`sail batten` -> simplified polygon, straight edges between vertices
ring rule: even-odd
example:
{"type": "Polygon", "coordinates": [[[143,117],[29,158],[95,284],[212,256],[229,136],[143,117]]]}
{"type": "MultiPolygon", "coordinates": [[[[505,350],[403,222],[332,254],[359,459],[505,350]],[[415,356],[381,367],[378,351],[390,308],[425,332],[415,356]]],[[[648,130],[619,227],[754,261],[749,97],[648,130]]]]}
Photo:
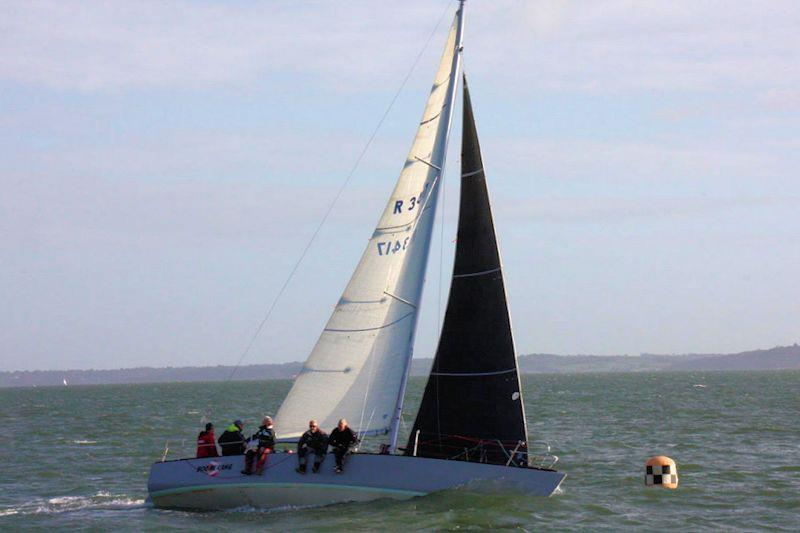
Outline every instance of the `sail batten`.
{"type": "Polygon", "coordinates": [[[492,376],[512,373],[516,373],[518,371],[517,367],[497,371],[485,372],[430,372],[430,376],[462,377],[485,376],[492,376]]]}
{"type": "Polygon", "coordinates": [[[499,250],[495,232],[485,175],[469,93],[465,79],[462,139],[461,194],[453,276],[442,330],[432,368],[405,453],[426,457],[506,464],[513,460],[512,454],[526,451],[527,432],[518,370],[499,250]]]}
{"type": "Polygon", "coordinates": [[[293,439],[305,431],[309,419],[316,419],[322,427],[334,427],[339,418],[347,418],[355,431],[366,434],[388,433],[395,421],[407,374],[418,314],[417,305],[421,297],[441,174],[445,159],[455,87],[458,77],[462,9],[459,9],[452,24],[441,60],[415,137],[396,184],[362,256],[351,278],[322,333],[276,416],[276,426],[280,439],[293,439]]]}
{"type": "Polygon", "coordinates": [[[479,276],[495,273],[501,271],[500,267],[491,269],[477,272],[457,274],[452,275],[455,278],[459,278],[479,276]]]}

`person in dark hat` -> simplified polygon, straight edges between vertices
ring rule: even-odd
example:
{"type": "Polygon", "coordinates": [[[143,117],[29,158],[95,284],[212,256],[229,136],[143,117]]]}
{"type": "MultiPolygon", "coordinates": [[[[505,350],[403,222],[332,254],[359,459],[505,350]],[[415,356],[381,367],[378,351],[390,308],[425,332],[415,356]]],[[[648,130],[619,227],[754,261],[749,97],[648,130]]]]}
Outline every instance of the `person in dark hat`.
{"type": "Polygon", "coordinates": [[[197,439],[197,448],[196,457],[199,458],[215,457],[219,456],[215,442],[214,427],[213,423],[207,423],[205,426],[205,430],[199,433],[197,439]]]}
{"type": "Polygon", "coordinates": [[[232,423],[219,438],[218,442],[222,451],[222,456],[241,455],[245,454],[246,445],[246,441],[243,433],[244,425],[241,420],[237,420],[232,423]]]}

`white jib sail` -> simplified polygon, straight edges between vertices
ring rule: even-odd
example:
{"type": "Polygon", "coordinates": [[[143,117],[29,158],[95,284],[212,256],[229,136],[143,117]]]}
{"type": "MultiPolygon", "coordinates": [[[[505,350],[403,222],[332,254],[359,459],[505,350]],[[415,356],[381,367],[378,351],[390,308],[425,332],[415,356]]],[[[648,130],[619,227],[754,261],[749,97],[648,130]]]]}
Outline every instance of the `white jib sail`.
{"type": "Polygon", "coordinates": [[[332,429],[340,418],[346,418],[353,429],[364,434],[387,433],[391,426],[411,355],[439,188],[439,178],[444,164],[452,110],[458,78],[462,10],[458,10],[453,23],[435,80],[416,136],[395,188],[361,259],[333,313],[276,416],[276,432],[281,439],[292,440],[307,430],[309,419],[316,419],[326,431],[332,429]]]}

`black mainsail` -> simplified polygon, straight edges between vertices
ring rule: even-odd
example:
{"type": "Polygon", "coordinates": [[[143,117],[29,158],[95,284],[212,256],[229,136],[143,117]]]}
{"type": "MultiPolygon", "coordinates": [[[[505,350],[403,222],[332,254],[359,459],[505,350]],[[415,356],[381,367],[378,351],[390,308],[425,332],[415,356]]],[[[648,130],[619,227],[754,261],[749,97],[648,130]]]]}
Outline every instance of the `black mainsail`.
{"type": "Polygon", "coordinates": [[[468,88],[464,77],[460,212],[459,216],[454,268],[447,308],[436,354],[420,407],[405,451],[406,455],[509,465],[515,452],[527,453],[527,433],[520,383],[499,253],[479,144],[468,88]]]}

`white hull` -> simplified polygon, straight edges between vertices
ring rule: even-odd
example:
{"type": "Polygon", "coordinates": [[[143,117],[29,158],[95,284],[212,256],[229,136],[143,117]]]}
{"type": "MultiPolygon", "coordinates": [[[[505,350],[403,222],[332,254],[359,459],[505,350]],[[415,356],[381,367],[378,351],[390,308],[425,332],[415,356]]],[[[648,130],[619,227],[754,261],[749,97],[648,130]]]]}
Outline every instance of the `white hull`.
{"type": "Polygon", "coordinates": [[[247,506],[264,509],[292,506],[316,506],[355,501],[365,501],[383,498],[404,499],[462,486],[479,487],[482,482],[502,481],[502,487],[536,495],[547,496],[555,491],[566,475],[555,471],[392,455],[356,454],[349,457],[343,474],[334,474],[332,457],[327,458],[319,473],[298,474],[295,470],[297,463],[296,454],[280,453],[271,456],[263,475],[246,476],[240,473],[243,467],[243,456],[235,456],[210,459],[192,459],[155,463],[152,467],[148,485],[151,500],[156,507],[176,509],[219,510],[247,506]]]}

